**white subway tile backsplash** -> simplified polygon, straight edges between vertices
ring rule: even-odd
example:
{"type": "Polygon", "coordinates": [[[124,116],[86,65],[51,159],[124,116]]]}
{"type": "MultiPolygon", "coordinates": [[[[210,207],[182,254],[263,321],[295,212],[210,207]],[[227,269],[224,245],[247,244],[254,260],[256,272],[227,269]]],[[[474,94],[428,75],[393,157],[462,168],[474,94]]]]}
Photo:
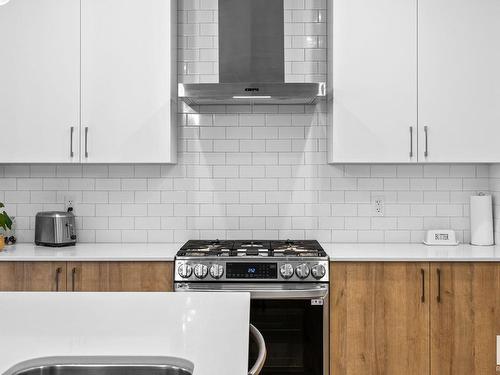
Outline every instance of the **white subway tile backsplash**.
{"type": "Polygon", "coordinates": [[[428,204],[417,204],[415,205],[411,205],[410,212],[411,216],[424,217],[435,217],[436,215],[436,205],[428,204]]]}
{"type": "Polygon", "coordinates": [[[134,175],[134,166],[132,165],[110,165],[109,168],[109,177],[116,178],[133,177],[134,175]]]}
{"type": "Polygon", "coordinates": [[[30,168],[30,176],[33,177],[52,177],[56,175],[56,166],[54,165],[31,165],[30,168]]]}
{"type": "Polygon", "coordinates": [[[147,216],[148,212],[148,205],[146,204],[137,204],[133,203],[135,204],[123,204],[122,207],[122,215],[125,216],[147,216]]]}
{"type": "Polygon", "coordinates": [[[410,181],[410,190],[424,191],[429,190],[436,190],[437,186],[437,183],[435,178],[411,178],[410,181]]]}
{"type": "Polygon", "coordinates": [[[9,204],[22,203],[29,203],[31,202],[30,197],[30,192],[28,191],[5,191],[5,201],[9,203],[9,204]]]}
{"type": "Polygon", "coordinates": [[[30,166],[28,165],[5,165],[4,167],[4,171],[3,175],[6,177],[29,177],[30,175],[30,166]]]}
{"type": "Polygon", "coordinates": [[[45,203],[43,204],[55,203],[57,202],[57,198],[56,192],[52,191],[31,191],[30,202],[33,203],[45,203]]]}
{"type": "Polygon", "coordinates": [[[17,188],[17,179],[15,178],[0,178],[0,188],[2,192],[8,190],[16,190],[17,188]]]}
{"type": "MultiPolygon", "coordinates": [[[[427,229],[454,228],[461,240],[469,240],[469,196],[480,191],[493,193],[496,213],[500,212],[500,166],[468,164],[330,165],[326,164],[328,119],[325,103],[321,101],[316,105],[205,105],[190,107],[183,103],[179,103],[178,164],[97,165],[0,165],[0,201],[5,202],[9,213],[17,217],[19,241],[33,242],[34,216],[38,211],[51,208],[63,209],[67,197],[74,199],[80,242],[177,242],[205,237],[233,238],[316,238],[323,241],[350,242],[421,242],[427,229]],[[385,203],[384,216],[376,216],[373,205],[374,199],[383,196],[385,203]]],[[[326,0],[284,0],[286,82],[326,81],[326,0]]],[[[179,82],[218,82],[218,47],[217,0],[179,0],[179,82]]]]}

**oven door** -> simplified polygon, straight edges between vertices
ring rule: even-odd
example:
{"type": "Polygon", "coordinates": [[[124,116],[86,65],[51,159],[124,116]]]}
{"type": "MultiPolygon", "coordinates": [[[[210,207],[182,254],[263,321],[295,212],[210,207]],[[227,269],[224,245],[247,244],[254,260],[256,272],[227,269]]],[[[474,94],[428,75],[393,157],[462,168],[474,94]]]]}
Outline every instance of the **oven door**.
{"type": "MultiPolygon", "coordinates": [[[[329,375],[329,333],[328,284],[320,284],[292,283],[288,284],[232,283],[180,283],[175,285],[175,291],[251,292],[251,310],[250,317],[251,323],[261,332],[264,337],[267,349],[267,357],[261,375],[282,375],[286,374],[309,375],[329,375]]],[[[258,352],[255,344],[250,343],[249,362],[250,366],[255,362],[258,352]]]]}

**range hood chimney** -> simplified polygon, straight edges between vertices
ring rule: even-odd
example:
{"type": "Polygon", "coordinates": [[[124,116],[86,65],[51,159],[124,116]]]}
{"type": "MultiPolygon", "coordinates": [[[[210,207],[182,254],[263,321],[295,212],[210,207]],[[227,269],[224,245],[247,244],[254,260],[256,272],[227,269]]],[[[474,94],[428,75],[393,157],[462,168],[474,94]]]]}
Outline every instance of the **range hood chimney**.
{"type": "Polygon", "coordinates": [[[179,98],[190,105],[197,104],[314,104],[318,96],[326,96],[326,90],[325,83],[285,83],[284,32],[284,15],[283,0],[219,0],[219,83],[179,84],[179,98]]]}

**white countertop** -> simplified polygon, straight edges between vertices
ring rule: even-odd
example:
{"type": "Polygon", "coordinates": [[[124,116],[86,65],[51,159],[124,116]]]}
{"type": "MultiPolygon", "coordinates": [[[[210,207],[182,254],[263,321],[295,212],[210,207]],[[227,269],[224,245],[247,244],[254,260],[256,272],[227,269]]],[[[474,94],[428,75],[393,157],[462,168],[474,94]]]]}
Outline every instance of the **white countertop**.
{"type": "MultiPolygon", "coordinates": [[[[321,243],[330,257],[330,261],[467,261],[481,261],[500,262],[500,246],[473,246],[466,244],[461,244],[457,246],[427,246],[423,244],[383,244],[321,243]]],[[[79,244],[70,247],[56,248],[39,247],[32,244],[17,244],[13,246],[7,246],[4,251],[0,252],[0,261],[173,261],[175,254],[182,245],[181,243],[147,244],[143,243],[133,244],[79,244]]]]}
{"type": "Polygon", "coordinates": [[[150,244],[143,243],[131,244],[112,243],[84,244],[77,244],[74,246],[55,248],[37,246],[33,244],[25,243],[20,243],[12,246],[7,246],[0,253],[0,261],[173,261],[175,255],[182,245],[178,243],[150,244]]]}
{"type": "Polygon", "coordinates": [[[419,261],[472,262],[500,262],[500,246],[474,246],[466,244],[462,244],[455,246],[429,246],[422,244],[351,244],[329,243],[321,243],[328,254],[331,261],[341,262],[342,261],[419,261]]]}
{"type": "Polygon", "coordinates": [[[193,363],[195,375],[247,375],[248,369],[249,318],[250,293],[41,293],[0,293],[0,375],[19,362],[35,358],[51,356],[165,356],[182,358],[193,363]],[[215,360],[222,353],[231,353],[222,360],[215,360]]]}

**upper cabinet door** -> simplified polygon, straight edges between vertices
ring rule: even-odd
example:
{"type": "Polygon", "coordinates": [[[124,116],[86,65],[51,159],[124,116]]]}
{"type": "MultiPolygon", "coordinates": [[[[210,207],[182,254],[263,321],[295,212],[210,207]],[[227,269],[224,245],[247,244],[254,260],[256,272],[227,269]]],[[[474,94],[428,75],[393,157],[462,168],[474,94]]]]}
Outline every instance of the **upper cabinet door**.
{"type": "Polygon", "coordinates": [[[500,149],[497,144],[500,134],[500,0],[419,0],[419,157],[420,161],[439,162],[500,162],[500,149]],[[427,126],[427,134],[423,130],[427,126]]]}
{"type": "Polygon", "coordinates": [[[80,66],[80,0],[12,0],[0,7],[0,131],[3,139],[0,149],[0,163],[65,162],[79,161],[79,102],[80,82],[79,78],[80,66]],[[73,158],[71,154],[71,141],[73,145],[73,158]]]}
{"type": "Polygon", "coordinates": [[[330,70],[330,88],[333,88],[332,117],[330,121],[330,145],[329,162],[340,163],[372,162],[376,163],[395,162],[417,162],[417,23],[416,0],[332,0],[329,11],[330,34],[333,40],[330,46],[330,60],[333,64],[330,70]]]}
{"type": "Polygon", "coordinates": [[[175,120],[177,91],[175,46],[176,14],[176,0],[82,0],[82,118],[81,129],[82,161],[94,163],[166,163],[175,162],[176,154],[175,120]]]}

